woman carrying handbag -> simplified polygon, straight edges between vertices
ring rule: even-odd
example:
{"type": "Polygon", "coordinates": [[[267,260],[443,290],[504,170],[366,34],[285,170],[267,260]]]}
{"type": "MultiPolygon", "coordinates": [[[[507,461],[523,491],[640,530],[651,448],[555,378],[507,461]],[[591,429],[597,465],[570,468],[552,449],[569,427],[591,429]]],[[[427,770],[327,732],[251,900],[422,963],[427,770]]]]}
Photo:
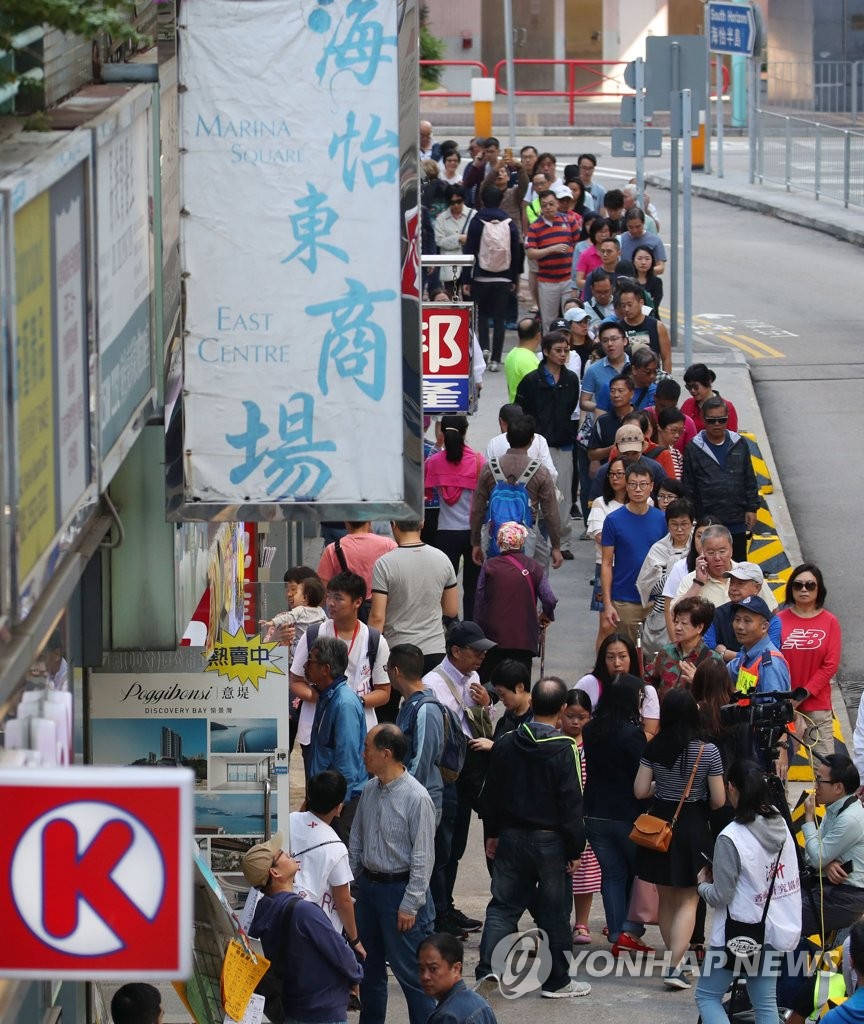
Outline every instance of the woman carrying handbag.
{"type": "Polygon", "coordinates": [[[776,996],[777,972],[770,959],[760,958],[758,969],[755,958],[761,950],[790,951],[797,947],[801,928],[801,894],[795,843],[780,812],[772,804],[764,773],[754,761],[740,760],[729,766],[727,788],[735,819],[718,835],[712,867],[707,865],[700,871],[698,893],[714,910],[710,945],[694,995],[704,1024],[726,1024],[727,1014],[721,1000],[732,980],[735,969],[747,976],[747,991],[755,1013],[755,1024],[776,1024],[778,1013],[776,996]]]}
{"type": "MultiPolygon", "coordinates": [[[[659,928],[673,965],[663,976],[664,985],[671,989],[689,989],[688,969],[682,965],[693,931],[698,901],[697,876],[712,848],[708,819],[708,800],[713,808],[724,806],[726,798],[720,753],[714,743],[702,743],[698,709],[692,694],[686,689],[675,689],[669,692],[661,705],[659,734],[646,746],[634,784],[634,794],[638,800],[653,797],[650,816],[655,819],[659,831],[666,822],[671,826],[671,838],[664,852],[662,842],[650,850],[640,840],[636,861],[636,873],[641,880],[656,883],[659,897],[659,928]]],[[[636,823],[644,823],[644,814],[636,823]]]]}

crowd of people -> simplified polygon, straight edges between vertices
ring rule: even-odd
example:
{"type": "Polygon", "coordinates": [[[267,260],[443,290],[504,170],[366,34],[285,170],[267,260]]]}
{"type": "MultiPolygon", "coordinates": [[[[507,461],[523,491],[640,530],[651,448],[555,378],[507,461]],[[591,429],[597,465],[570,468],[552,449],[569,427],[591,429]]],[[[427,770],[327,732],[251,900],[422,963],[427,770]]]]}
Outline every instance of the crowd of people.
{"type": "Polygon", "coordinates": [[[633,187],[605,190],[593,179],[597,159],[585,153],[559,177],[555,156],[526,146],[516,156],[493,139],[472,139],[466,165],[455,143],[436,144],[429,124],[421,125],[424,221],[441,252],[475,256],[472,270],[426,277],[429,298],[471,298],[489,371],[505,370],[508,393],[494,438],[474,440],[461,413],[426,423],[424,520],[350,524],[326,546],[317,569],[297,566],[286,574],[286,597],[297,606],[266,624],[272,637],[291,647],[290,695],[306,777],[306,802],[288,830],[244,855],[243,874],[262,894],[252,927],[278,970],[291,1019],[313,1022],[344,1021],[350,1000],[359,998],[360,1024],[384,1024],[388,967],[404,992],[411,1023],[495,1019],[485,999],[501,986],[498,950],[527,910],[547,938],[550,957],[542,998],[586,997],[592,987],[570,971],[572,947],[594,943],[588,915],[598,893],[611,956],[650,956],[645,924],[658,924],[667,958],[661,981],[667,991],[692,988],[705,1024],[726,1016],[724,996],[737,969],[735,930],[757,935],[762,961],[751,960],[746,989],[758,1024],[775,1024],[779,1004],[807,1018],[816,997],[807,977],[775,977],[765,953],[800,951],[814,935],[822,948],[851,926],[853,960],[864,960],[864,815],[858,766],[834,747],[830,689],[842,655],[840,624],[825,606],[827,588],[819,567],[806,561],[775,591],[746,552],[762,499],[734,405],[716,391],[716,372],[700,362],[685,369],[682,388],[672,375],[669,336],[660,318],[665,252],[656,211],[633,187]],[[597,572],[584,612],[597,617],[595,652],[566,679],[542,673],[545,636],[556,616],[555,575],[580,537],[594,544],[597,572]],[[766,745],[750,725],[722,711],[742,696],[794,692],[794,737],[766,745]],[[476,816],[490,879],[490,899],[483,919],[468,917],[454,902],[455,883],[476,816]],[[804,803],[803,850],[797,853],[782,791],[792,742],[811,750],[817,790],[804,803]],[[647,813],[672,837],[664,848],[634,842],[634,823],[647,813]],[[462,981],[463,940],[481,933],[475,992],[462,981]],[[517,340],[505,354],[508,324],[517,340]]]}

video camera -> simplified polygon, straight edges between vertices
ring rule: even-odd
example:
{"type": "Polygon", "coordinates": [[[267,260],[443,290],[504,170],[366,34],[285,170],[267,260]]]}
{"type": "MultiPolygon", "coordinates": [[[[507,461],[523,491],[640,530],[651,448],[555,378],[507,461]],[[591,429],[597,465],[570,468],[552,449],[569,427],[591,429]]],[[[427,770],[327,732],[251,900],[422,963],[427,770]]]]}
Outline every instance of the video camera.
{"type": "Polygon", "coordinates": [[[752,691],[743,695],[734,703],[723,705],[720,710],[721,722],[727,726],[745,724],[758,729],[784,729],[794,718],[794,702],[803,700],[807,695],[807,691],[801,687],[791,691],[770,691],[762,693],[752,691]]]}

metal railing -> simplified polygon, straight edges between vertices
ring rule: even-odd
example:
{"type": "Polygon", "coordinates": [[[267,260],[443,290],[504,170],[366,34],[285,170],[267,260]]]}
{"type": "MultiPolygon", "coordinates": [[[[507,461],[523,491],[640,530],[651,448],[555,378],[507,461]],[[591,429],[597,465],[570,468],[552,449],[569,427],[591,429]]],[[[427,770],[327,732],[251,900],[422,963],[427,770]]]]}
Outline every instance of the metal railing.
{"type": "Polygon", "coordinates": [[[797,190],[813,194],[817,200],[826,197],[842,202],[845,207],[854,206],[864,207],[864,133],[840,129],[800,118],[757,109],[756,116],[756,176],[760,183],[767,181],[784,185],[787,191],[797,190]]]}
{"type": "MultiPolygon", "coordinates": [[[[488,67],[482,61],[465,60],[419,60],[420,67],[443,67],[466,68],[479,69],[480,75],[471,74],[468,78],[479,77],[489,78],[488,67]]],[[[471,91],[458,91],[424,90],[420,89],[420,96],[447,98],[470,98],[471,91]]]]}
{"type": "MultiPolygon", "coordinates": [[[[634,93],[624,82],[623,76],[627,61],[617,61],[562,59],[535,59],[519,58],[514,60],[514,74],[518,75],[518,67],[547,68],[564,68],[566,75],[566,89],[514,89],[514,95],[522,97],[566,97],[568,101],[568,116],[571,127],[575,124],[575,103],[577,99],[594,98],[616,99],[634,93]],[[577,84],[577,74],[581,80],[577,84]]],[[[501,60],[493,67],[492,76],[495,80],[497,94],[505,96],[508,92],[508,84],[501,81],[502,70],[506,73],[507,61],[501,60]]]]}
{"type": "Polygon", "coordinates": [[[797,62],[773,62],[768,65],[764,92],[765,104],[772,108],[849,115],[855,123],[864,104],[864,61],[848,61],[824,60],[797,62]]]}

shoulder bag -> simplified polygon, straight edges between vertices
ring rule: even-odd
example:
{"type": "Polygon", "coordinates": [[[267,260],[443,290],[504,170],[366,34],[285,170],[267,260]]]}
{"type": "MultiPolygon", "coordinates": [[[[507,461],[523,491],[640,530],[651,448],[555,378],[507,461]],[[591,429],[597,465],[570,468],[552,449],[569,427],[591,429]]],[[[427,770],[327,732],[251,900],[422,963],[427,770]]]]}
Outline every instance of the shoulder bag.
{"type": "Polygon", "coordinates": [[[671,822],[648,813],[643,813],[637,818],[629,835],[629,839],[641,847],[658,852],[668,852],[671,843],[675,825],[683,805],[690,793],[705,745],[701,742],[699,751],[687,784],[678,804],[671,822]]]}

